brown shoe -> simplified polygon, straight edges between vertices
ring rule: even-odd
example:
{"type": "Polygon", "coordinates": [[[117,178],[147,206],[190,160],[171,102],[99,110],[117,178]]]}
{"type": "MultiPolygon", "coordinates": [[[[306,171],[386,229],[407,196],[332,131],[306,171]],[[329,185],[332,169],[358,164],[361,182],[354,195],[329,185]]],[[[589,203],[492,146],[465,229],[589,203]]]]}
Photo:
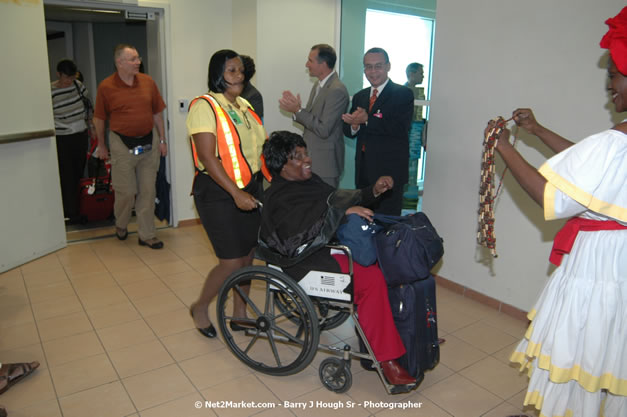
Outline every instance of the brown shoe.
{"type": "Polygon", "coordinates": [[[390,360],[381,362],[383,373],[388,382],[393,385],[407,385],[416,383],[416,379],[411,376],[396,360],[390,360]]]}
{"type": "Polygon", "coordinates": [[[156,238],[152,238],[145,241],[141,240],[143,239],[138,238],[138,242],[140,246],[147,246],[151,248],[152,249],[160,249],[164,246],[163,242],[156,238]]]}
{"type": "Polygon", "coordinates": [[[116,235],[119,240],[125,240],[128,236],[128,231],[126,228],[122,228],[116,227],[116,235]]]}
{"type": "Polygon", "coordinates": [[[41,365],[37,360],[29,363],[3,363],[0,367],[0,394],[4,393],[11,387],[18,382],[29,375],[41,365]]]}
{"type": "Polygon", "coordinates": [[[0,417],[7,417],[8,415],[6,409],[4,407],[0,406],[0,417]]]}

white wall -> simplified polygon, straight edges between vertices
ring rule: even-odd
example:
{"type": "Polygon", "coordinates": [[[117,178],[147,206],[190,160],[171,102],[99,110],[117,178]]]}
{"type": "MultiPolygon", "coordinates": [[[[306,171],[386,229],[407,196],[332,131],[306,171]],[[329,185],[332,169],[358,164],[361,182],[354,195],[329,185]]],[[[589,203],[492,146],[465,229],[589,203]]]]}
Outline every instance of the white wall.
{"type": "Polygon", "coordinates": [[[257,0],[257,87],[264,97],[264,122],[268,133],[277,130],[290,130],[301,134],[300,126],[292,122],[291,115],[280,113],[278,102],[283,90],[290,90],[295,94],[299,93],[305,106],[314,81],[309,77],[305,65],[311,46],[320,43],[327,43],[338,49],[337,41],[339,28],[336,24],[338,0],[257,0]]]}
{"type": "MultiPolygon", "coordinates": [[[[445,256],[438,274],[475,290],[525,310],[530,308],[548,278],[549,270],[548,257],[553,237],[562,222],[544,222],[541,211],[508,175],[496,211],[497,258],[492,261],[492,269],[479,261],[475,242],[480,162],[484,127],[489,119],[501,115],[508,119],[516,107],[531,107],[540,122],[574,141],[612,125],[605,86],[606,72],[600,60],[603,54],[598,44],[607,27],[604,20],[617,14],[624,5],[622,0],[591,2],[584,0],[529,0],[524,2],[439,0],[436,12],[436,31],[427,164],[423,207],[445,240],[445,256]]],[[[536,168],[551,154],[537,139],[527,136],[516,147],[536,168]]]]}

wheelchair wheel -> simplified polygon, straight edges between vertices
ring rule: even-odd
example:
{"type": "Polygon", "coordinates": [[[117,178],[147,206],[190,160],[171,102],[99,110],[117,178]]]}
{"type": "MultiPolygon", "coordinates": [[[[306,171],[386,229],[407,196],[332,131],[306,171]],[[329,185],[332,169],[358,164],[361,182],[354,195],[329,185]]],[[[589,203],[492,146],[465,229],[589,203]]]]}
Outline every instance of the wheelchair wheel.
{"type": "Polygon", "coordinates": [[[267,267],[253,266],[241,269],[230,276],[221,287],[217,301],[217,314],[219,327],[226,343],[235,356],[252,369],[271,375],[290,375],[300,371],[310,364],[318,348],[320,332],[315,308],[312,302],[301,287],[284,273],[267,267]],[[233,292],[239,294],[247,303],[248,318],[244,319],[232,317],[233,292]],[[277,306],[277,294],[285,301],[286,309],[277,306]],[[233,331],[233,324],[246,329],[245,331],[233,331]],[[290,319],[292,315],[301,318],[297,323],[290,319]],[[250,285],[249,294],[244,290],[250,285]]]}
{"type": "MultiPolygon", "coordinates": [[[[312,301],[316,309],[317,316],[319,319],[319,325],[320,331],[334,329],[346,321],[351,314],[343,308],[332,304],[328,300],[312,297],[312,301]]],[[[275,301],[279,309],[286,313],[293,310],[289,303],[290,301],[284,298],[281,293],[275,293],[275,301]]],[[[290,312],[287,317],[295,323],[299,323],[300,318],[296,315],[290,312]]]]}
{"type": "Polygon", "coordinates": [[[321,362],[319,369],[319,376],[322,383],[327,389],[337,393],[343,393],[348,391],[352,385],[352,375],[350,369],[345,364],[344,360],[334,357],[329,357],[321,362]]]}

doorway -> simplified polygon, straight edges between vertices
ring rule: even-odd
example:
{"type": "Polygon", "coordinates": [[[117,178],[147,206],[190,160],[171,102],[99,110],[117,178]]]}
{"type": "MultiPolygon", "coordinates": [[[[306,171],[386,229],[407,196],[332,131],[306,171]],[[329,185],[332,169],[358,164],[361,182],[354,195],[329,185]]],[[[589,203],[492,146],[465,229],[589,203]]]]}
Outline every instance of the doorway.
{"type": "MultiPolygon", "coordinates": [[[[48,59],[51,82],[57,78],[56,65],[61,59],[68,58],[75,62],[83,77],[83,82],[88,92],[88,97],[95,103],[97,87],[102,80],[114,72],[113,51],[117,44],[124,43],[135,46],[143,60],[143,70],[153,77],[166,103],[164,36],[164,9],[99,3],[86,1],[60,1],[50,0],[44,2],[44,10],[48,49],[48,59]]],[[[112,215],[105,218],[97,218],[72,224],[66,224],[67,242],[74,242],[89,239],[112,236],[115,232],[114,220],[112,215]]],[[[164,220],[154,219],[158,228],[169,227],[171,216],[164,220]]],[[[137,227],[134,215],[128,226],[129,233],[136,233],[137,227]]],[[[88,170],[89,161],[84,169],[84,176],[93,175],[94,169],[88,170]]],[[[166,175],[169,179],[169,161],[166,157],[166,175]]],[[[164,115],[167,131],[167,109],[164,115]]],[[[100,175],[106,175],[106,171],[100,169],[100,175]]],[[[95,135],[91,135],[90,143],[95,140],[95,135]]]]}

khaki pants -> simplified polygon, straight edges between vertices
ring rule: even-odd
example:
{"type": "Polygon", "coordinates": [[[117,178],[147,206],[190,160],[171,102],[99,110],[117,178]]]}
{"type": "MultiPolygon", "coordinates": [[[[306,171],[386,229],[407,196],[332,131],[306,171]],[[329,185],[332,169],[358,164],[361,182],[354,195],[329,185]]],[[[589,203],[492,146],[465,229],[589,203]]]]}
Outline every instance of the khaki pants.
{"type": "Polygon", "coordinates": [[[112,170],[112,182],[115,193],[114,212],[116,220],[116,227],[127,228],[134,206],[137,217],[139,239],[145,241],[156,237],[154,218],[156,188],[155,184],[160,158],[158,135],[153,135],[152,150],[139,155],[129,154],[129,149],[115,132],[109,131],[109,140],[112,170]]]}

